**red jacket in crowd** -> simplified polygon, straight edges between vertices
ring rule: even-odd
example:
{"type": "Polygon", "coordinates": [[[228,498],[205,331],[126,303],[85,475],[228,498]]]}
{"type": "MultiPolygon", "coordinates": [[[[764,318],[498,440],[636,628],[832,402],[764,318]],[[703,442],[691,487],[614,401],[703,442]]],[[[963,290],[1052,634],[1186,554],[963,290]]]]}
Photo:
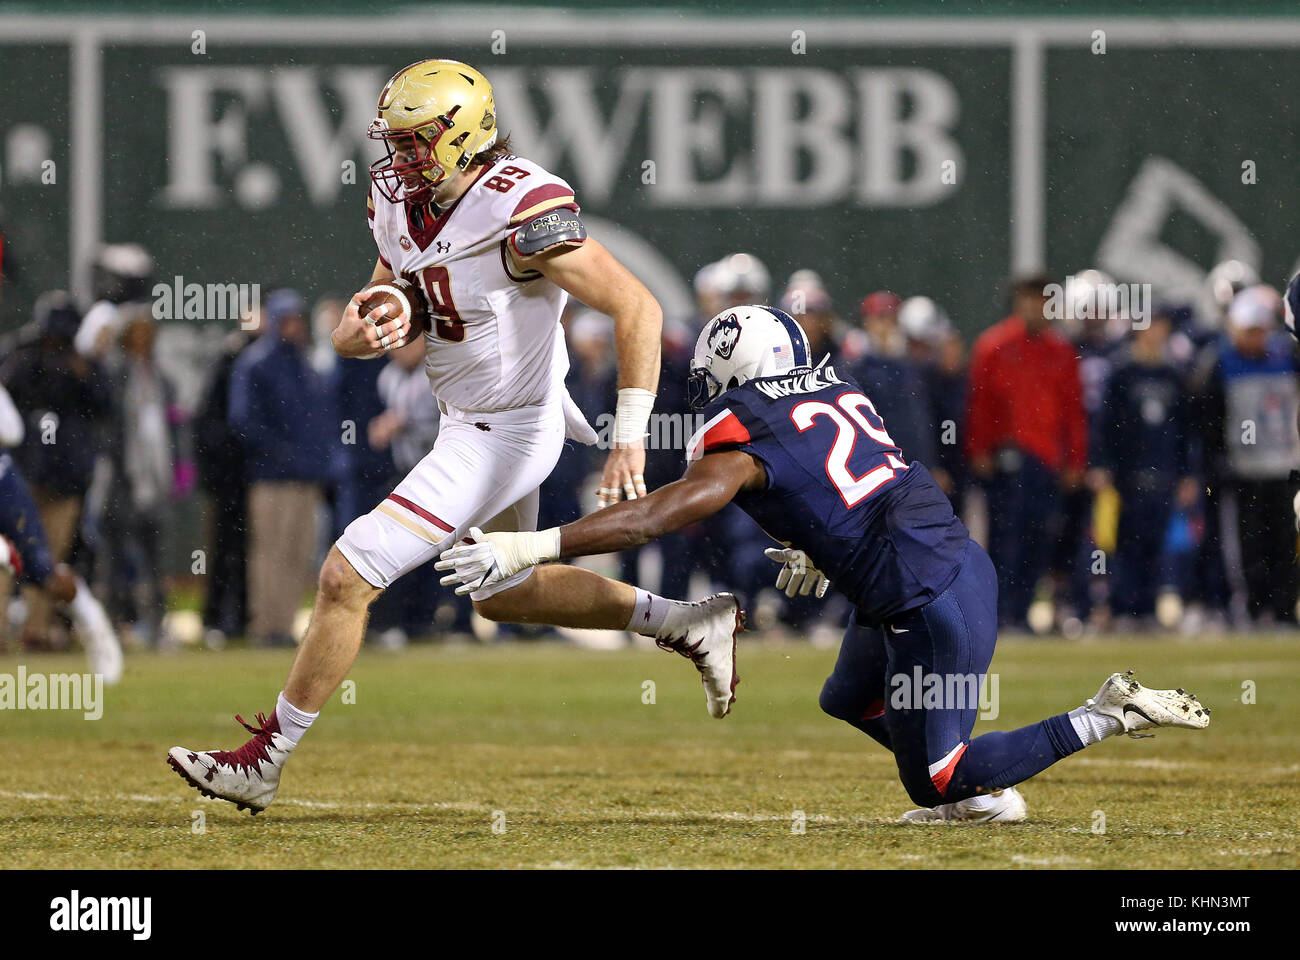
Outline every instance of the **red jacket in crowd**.
{"type": "Polygon", "coordinates": [[[982,333],[973,346],[971,358],[965,450],[969,460],[992,455],[1002,446],[1014,446],[1037,457],[1056,473],[1068,468],[1082,472],[1087,463],[1087,422],[1082,400],[1078,358],[1073,345],[1049,327],[1031,336],[1022,318],[1013,315],[982,333]]]}

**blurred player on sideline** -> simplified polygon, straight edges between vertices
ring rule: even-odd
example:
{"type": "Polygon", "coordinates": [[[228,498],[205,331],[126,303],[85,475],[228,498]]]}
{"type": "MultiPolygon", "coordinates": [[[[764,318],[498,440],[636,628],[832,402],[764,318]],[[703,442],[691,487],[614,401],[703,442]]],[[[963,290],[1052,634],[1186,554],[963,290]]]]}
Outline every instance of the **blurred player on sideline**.
{"type": "Polygon", "coordinates": [[[123,669],[123,658],[120,644],[107,615],[84,581],[65,564],[54,562],[37,507],[7,449],[19,445],[25,436],[24,421],[5,388],[0,385],[0,447],[6,448],[0,455],[0,566],[16,579],[23,580],[45,591],[51,600],[66,605],[76,631],[86,651],[92,672],[103,677],[103,682],[112,685],[120,680],[123,669]]]}
{"type": "MultiPolygon", "coordinates": [[[[475,528],[534,531],[538,514],[538,487],[554,468],[566,436],[592,444],[597,438],[562,386],[568,363],[560,320],[569,295],[613,320],[619,374],[612,447],[601,480],[600,499],[606,505],[645,495],[643,446],[659,373],[662,312],[650,292],[586,231],[572,187],[534,162],[514,155],[498,136],[492,87],[480,72],[454,60],[425,60],[400,70],[383,88],[369,136],[385,146],[387,155],[372,166],[368,219],[379,253],[371,281],[402,276],[424,290],[434,323],[426,336],[426,370],[443,415],[436,445],[381,504],[349,525],[324,562],[311,622],[275,709],[255,726],[243,722],[254,737],[236,751],[169,750],[168,762],[191,786],[257,813],[274,799],[285,760],[349,670],[361,643],[369,606],[384,588],[475,528]]],[[[470,594],[478,612],[489,619],[583,628],[636,630],[654,636],[660,645],[690,658],[705,680],[710,711],[721,718],[730,706],[738,609],[734,598],[722,594],[693,605],[668,601],[584,570],[559,566],[536,572],[526,569],[470,594]]],[[[409,316],[388,317],[383,306],[362,317],[362,292],[352,297],[332,340],[342,357],[369,357],[402,346],[412,334],[409,316]]]]}
{"type": "Polygon", "coordinates": [[[1206,727],[1210,712],[1184,691],[1149,690],[1128,676],[1113,673],[1085,705],[1019,729],[971,738],[982,684],[996,644],[998,583],[991,560],[954,514],[946,496],[922,462],[906,463],[870,399],[826,363],[813,368],[807,337],[797,322],[782,310],[744,305],[719,314],[700,332],[692,364],[692,406],[701,407],[703,424],[687,448],[688,467],[683,478],[639,499],[546,531],[516,533],[469,531],[473,542],[452,546],[437,564],[461,590],[482,590],[545,561],[625,549],[707,517],[734,501],[787,548],[768,555],[784,564],[777,585],[823,594],[831,580],[855,606],[835,667],[821,694],[822,709],[860,729],[894,753],[902,783],[921,808],[904,815],[905,820],[1023,821],[1027,806],[1014,786],[1101,738],[1163,726],[1206,727]]]}

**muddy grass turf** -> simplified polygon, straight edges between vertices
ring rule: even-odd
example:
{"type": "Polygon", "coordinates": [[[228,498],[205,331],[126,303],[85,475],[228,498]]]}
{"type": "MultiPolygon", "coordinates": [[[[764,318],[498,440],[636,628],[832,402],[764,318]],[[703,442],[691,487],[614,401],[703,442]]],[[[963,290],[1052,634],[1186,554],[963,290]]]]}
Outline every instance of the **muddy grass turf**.
{"type": "MultiPolygon", "coordinates": [[[[1139,639],[1090,643],[1006,641],[992,665],[999,676],[1000,716],[975,730],[1008,729],[1081,704],[1111,671],[1132,667],[1147,685],[1187,687],[1215,711],[1208,731],[1170,730],[1149,741],[1113,738],[1062,762],[1024,785],[1031,821],[1002,827],[900,825],[895,818],[910,807],[889,754],[852,728],[819,712],[817,697],[835,651],[753,644],[741,650],[738,704],[724,722],[708,718],[696,674],[683,659],[656,651],[593,652],[559,646],[417,647],[397,655],[365,651],[353,672],[355,704],[335,697],[295,754],[275,805],[256,817],[199,796],[163,763],[168,746],[233,749],[247,738],[232,716],[270,710],[290,660],[288,652],[238,650],[133,656],[123,683],[107,692],[103,719],[88,722],[78,713],[0,711],[0,864],[10,868],[520,867],[1153,868],[1296,867],[1300,862],[1295,826],[1300,800],[1296,726],[1300,703],[1300,644],[1293,638],[1239,638],[1194,642],[1139,639]],[[1255,704],[1242,703],[1244,681],[1253,681],[1255,704]]],[[[0,657],[0,673],[82,671],[79,656],[0,657]]]]}

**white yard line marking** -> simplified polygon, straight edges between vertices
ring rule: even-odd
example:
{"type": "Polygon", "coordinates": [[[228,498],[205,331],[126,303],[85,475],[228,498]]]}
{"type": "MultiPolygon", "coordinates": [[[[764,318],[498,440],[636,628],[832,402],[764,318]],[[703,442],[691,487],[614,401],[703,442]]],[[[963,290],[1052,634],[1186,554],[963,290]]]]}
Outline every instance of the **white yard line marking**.
{"type": "MultiPolygon", "coordinates": [[[[278,805],[317,809],[353,810],[358,809],[456,810],[476,812],[492,811],[493,807],[464,801],[415,803],[397,801],[389,802],[342,803],[336,802],[303,800],[289,798],[276,801],[278,805]]],[[[0,799],[60,802],[97,802],[102,800],[143,803],[170,803],[186,799],[186,794],[182,793],[172,796],[137,794],[119,794],[107,796],[77,797],[67,795],[0,790],[0,799]]],[[[199,801],[216,803],[227,802],[199,796],[199,801]]],[[[191,795],[188,799],[197,799],[191,795]]]]}

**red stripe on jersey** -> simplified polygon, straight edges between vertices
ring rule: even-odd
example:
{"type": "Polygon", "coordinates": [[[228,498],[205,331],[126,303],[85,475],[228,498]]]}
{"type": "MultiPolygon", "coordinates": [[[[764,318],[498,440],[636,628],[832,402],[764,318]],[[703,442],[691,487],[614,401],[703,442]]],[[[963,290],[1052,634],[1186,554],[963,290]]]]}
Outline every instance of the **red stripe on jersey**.
{"type": "Polygon", "coordinates": [[[946,795],[946,790],[956,766],[966,750],[968,745],[964,743],[954,751],[953,756],[944,767],[935,772],[931,776],[932,781],[941,796],[946,795]]]}
{"type": "Polygon", "coordinates": [[[453,532],[453,528],[432,514],[416,504],[401,496],[394,493],[389,495],[387,499],[391,500],[447,533],[453,532]]]}
{"type": "Polygon", "coordinates": [[[551,183],[533,189],[522,197],[511,214],[510,223],[516,225],[526,219],[529,213],[539,214],[564,204],[560,201],[568,201],[576,211],[577,206],[574,201],[574,189],[558,183],[551,183]]]}
{"type": "Polygon", "coordinates": [[[862,721],[878,719],[884,715],[884,700],[878,699],[868,705],[861,718],[862,721]]]}
{"type": "Polygon", "coordinates": [[[735,445],[750,442],[751,438],[749,431],[732,411],[726,410],[701,429],[688,445],[687,456],[690,460],[698,459],[705,454],[722,446],[735,445]]]}

